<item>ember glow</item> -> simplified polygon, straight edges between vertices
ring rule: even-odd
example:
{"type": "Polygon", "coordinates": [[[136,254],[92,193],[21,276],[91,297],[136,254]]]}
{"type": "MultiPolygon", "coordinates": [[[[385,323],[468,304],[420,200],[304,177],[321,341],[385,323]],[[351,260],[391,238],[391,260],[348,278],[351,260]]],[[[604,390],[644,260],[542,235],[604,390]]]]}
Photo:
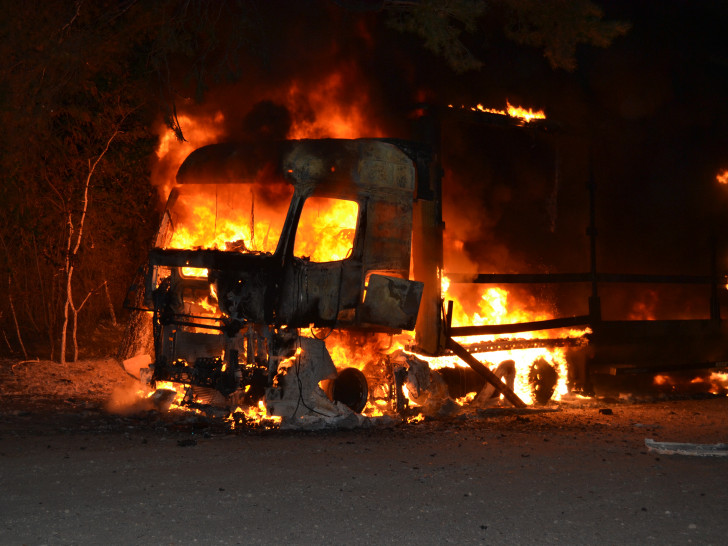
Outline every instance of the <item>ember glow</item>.
{"type": "Polygon", "coordinates": [[[728,185],[728,169],[723,169],[716,175],[716,179],[718,183],[724,185],[728,185]]]}
{"type": "Polygon", "coordinates": [[[634,302],[631,310],[628,316],[629,320],[655,320],[656,315],[655,310],[658,304],[658,296],[656,292],[652,290],[646,290],[643,295],[643,300],[634,302]]]}
{"type": "Polygon", "coordinates": [[[728,373],[713,371],[708,374],[693,377],[689,379],[678,374],[656,374],[653,379],[653,384],[661,388],[676,391],[680,390],[682,392],[694,389],[698,392],[708,392],[718,395],[724,395],[728,393],[728,373]]]}

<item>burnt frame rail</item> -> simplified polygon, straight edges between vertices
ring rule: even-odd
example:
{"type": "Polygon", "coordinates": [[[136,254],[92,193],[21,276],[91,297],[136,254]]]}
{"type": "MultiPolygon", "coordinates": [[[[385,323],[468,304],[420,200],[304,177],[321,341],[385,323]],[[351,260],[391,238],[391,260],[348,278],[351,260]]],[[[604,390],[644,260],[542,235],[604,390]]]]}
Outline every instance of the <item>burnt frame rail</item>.
{"type": "Polygon", "coordinates": [[[469,336],[512,333],[577,326],[593,326],[602,321],[598,292],[598,285],[612,283],[622,284],[633,283],[656,284],[705,285],[712,287],[709,307],[711,320],[720,321],[720,303],[718,297],[719,284],[727,282],[725,276],[718,276],[714,264],[712,275],[672,275],[589,273],[541,274],[508,274],[498,273],[472,275],[457,273],[447,275],[453,283],[494,284],[544,284],[567,283],[592,283],[593,288],[589,303],[589,314],[522,323],[476,326],[450,327],[448,322],[448,332],[454,336],[469,336]]]}

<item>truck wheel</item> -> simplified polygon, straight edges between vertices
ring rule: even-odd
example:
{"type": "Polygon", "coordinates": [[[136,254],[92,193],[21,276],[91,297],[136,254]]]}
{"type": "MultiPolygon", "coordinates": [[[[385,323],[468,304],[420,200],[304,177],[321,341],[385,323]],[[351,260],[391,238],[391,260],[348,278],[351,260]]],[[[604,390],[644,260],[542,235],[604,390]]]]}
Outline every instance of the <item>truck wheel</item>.
{"type": "Polygon", "coordinates": [[[368,397],[368,387],[366,378],[362,372],[355,368],[345,368],[339,372],[334,382],[333,391],[333,399],[347,406],[355,412],[360,413],[365,408],[368,397]]]}

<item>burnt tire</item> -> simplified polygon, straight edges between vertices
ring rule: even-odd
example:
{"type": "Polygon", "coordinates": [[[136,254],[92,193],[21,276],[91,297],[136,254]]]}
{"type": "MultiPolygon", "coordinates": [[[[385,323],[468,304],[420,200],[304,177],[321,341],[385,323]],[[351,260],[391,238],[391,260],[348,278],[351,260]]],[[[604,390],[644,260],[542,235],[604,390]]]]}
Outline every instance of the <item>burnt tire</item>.
{"type": "Polygon", "coordinates": [[[366,378],[362,372],[355,368],[345,368],[339,372],[334,382],[333,389],[333,400],[342,403],[358,414],[362,412],[366,405],[368,397],[368,386],[366,378]]]}
{"type": "Polygon", "coordinates": [[[543,358],[538,358],[531,366],[529,372],[528,379],[533,396],[537,403],[543,405],[549,402],[555,391],[558,381],[558,373],[554,367],[543,358]]]}

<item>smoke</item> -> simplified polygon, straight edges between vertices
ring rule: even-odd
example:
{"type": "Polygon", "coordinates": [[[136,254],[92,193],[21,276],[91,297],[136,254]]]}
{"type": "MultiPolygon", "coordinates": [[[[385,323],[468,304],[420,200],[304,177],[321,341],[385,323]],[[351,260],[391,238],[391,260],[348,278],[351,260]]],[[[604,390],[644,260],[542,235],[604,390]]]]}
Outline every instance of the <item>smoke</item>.
{"type": "Polygon", "coordinates": [[[152,399],[148,398],[140,382],[130,379],[125,384],[114,388],[110,397],[105,406],[106,411],[113,414],[127,416],[141,413],[157,409],[152,399]]]}
{"type": "Polygon", "coordinates": [[[254,105],[243,119],[242,127],[247,140],[274,140],[285,139],[291,129],[292,121],[291,114],[285,106],[277,104],[270,100],[262,100],[254,105]]]}

